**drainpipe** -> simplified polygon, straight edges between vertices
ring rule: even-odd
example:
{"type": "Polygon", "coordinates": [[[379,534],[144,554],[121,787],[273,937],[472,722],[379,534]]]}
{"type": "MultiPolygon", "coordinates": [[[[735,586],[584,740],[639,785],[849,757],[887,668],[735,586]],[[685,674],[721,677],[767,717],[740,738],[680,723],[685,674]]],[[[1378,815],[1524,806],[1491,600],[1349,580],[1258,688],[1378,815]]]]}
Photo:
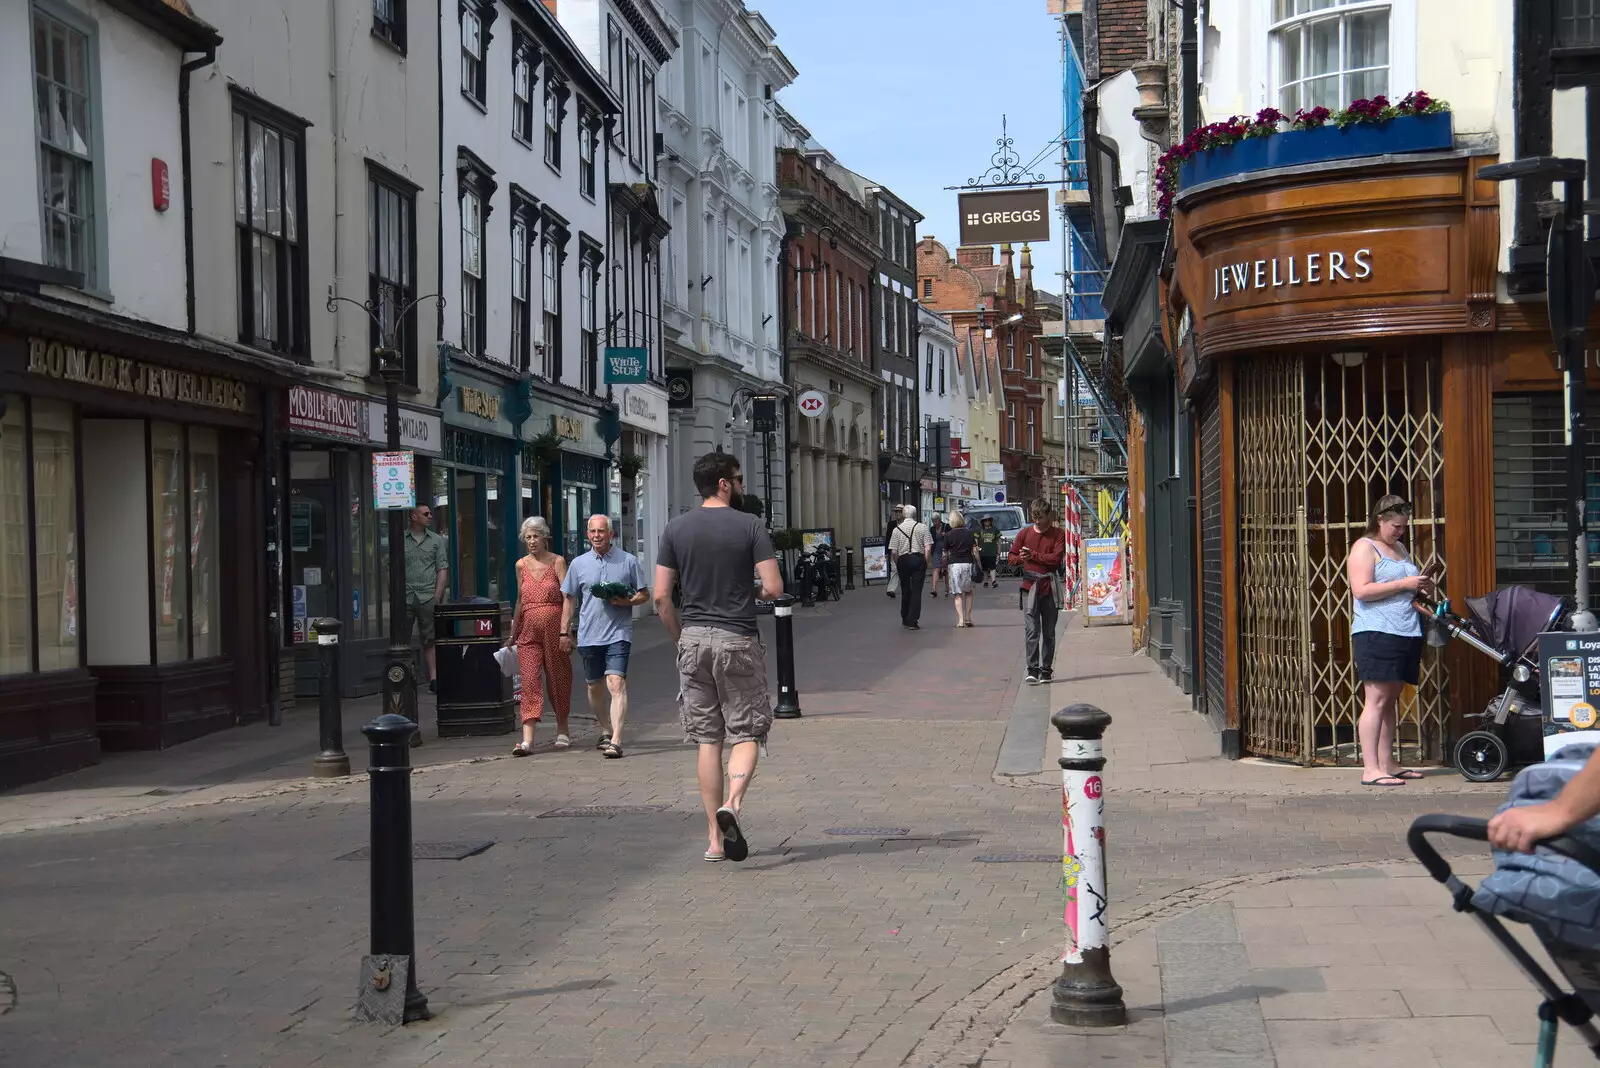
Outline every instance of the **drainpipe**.
{"type": "MultiPolygon", "coordinates": [[[[339,35],[341,0],[330,0],[328,7],[330,62],[329,68],[332,164],[332,202],[334,210],[334,224],[332,230],[332,277],[329,296],[341,294],[340,252],[341,248],[340,231],[343,215],[340,193],[341,152],[342,146],[340,45],[339,35]]],[[[342,371],[342,341],[337,314],[334,319],[333,352],[333,368],[342,371]]]]}
{"type": "Polygon", "coordinates": [[[185,62],[180,66],[178,92],[181,156],[181,187],[183,199],[183,220],[185,252],[186,298],[186,317],[187,331],[191,336],[197,332],[195,286],[194,214],[192,200],[191,132],[190,113],[190,84],[192,72],[214,63],[216,58],[216,46],[209,46],[198,58],[185,62]]]}
{"type": "Polygon", "coordinates": [[[780,338],[781,376],[784,387],[784,416],[783,466],[785,488],[785,525],[794,528],[794,489],[790,459],[792,440],[792,412],[793,390],[790,383],[789,312],[791,302],[789,257],[791,234],[787,225],[780,241],[778,262],[779,280],[779,299],[778,318],[780,338]]]}

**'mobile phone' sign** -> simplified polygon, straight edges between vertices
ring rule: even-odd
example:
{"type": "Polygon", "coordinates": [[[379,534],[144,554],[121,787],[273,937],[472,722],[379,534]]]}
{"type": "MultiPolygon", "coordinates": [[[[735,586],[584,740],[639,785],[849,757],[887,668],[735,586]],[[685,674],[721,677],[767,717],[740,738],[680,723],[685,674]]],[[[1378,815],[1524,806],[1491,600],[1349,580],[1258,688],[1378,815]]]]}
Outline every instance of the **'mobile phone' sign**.
{"type": "Polygon", "coordinates": [[[988,245],[1049,240],[1049,191],[1045,189],[1026,189],[961,194],[958,199],[961,222],[959,242],[963,245],[988,245]]]}

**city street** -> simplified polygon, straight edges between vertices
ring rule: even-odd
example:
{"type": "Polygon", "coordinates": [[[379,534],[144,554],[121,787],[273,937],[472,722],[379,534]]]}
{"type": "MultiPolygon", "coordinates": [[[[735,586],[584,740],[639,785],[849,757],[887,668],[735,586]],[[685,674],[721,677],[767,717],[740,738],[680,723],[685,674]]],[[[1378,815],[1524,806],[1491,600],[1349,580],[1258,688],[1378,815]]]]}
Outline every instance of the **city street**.
{"type": "Polygon", "coordinates": [[[672,717],[672,657],[645,620],[633,678],[635,730],[624,761],[599,759],[590,722],[570,750],[511,760],[509,739],[427,742],[412,786],[418,843],[495,843],[468,859],[416,862],[418,973],[435,1018],[397,1030],[353,1022],[350,1011],[367,930],[366,865],[347,856],[366,844],[366,784],[301,780],[315,747],[303,711],[278,731],[256,726],[159,754],[141,754],[0,798],[0,863],[9,874],[0,927],[0,967],[14,987],[14,1007],[0,1019],[0,1051],[7,1065],[528,1065],[946,1065],[1163,1064],[1273,1064],[1271,1049],[1405,1040],[1421,1062],[1468,1044],[1485,1065],[1520,1056],[1533,1026],[1515,975],[1438,889],[1405,860],[1404,825],[1422,811],[1489,812],[1504,787],[1472,787],[1448,772],[1394,791],[1359,791],[1354,773],[1216,760],[1215,736],[1145,656],[1128,654],[1126,628],[1084,629],[1068,616],[1054,686],[1021,687],[1020,626],[1010,591],[982,591],[974,630],[954,630],[947,599],[928,599],[921,633],[900,630],[893,603],[875,588],[796,614],[803,719],[778,723],[745,812],[753,853],[747,864],[707,864],[692,758],[672,717]],[[1081,699],[1112,712],[1106,779],[1116,967],[1135,1017],[1127,1031],[1083,1038],[1045,1022],[1061,939],[1059,775],[1049,772],[1048,712],[1081,699]],[[1228,941],[1203,980],[1166,968],[1172,942],[1228,941]],[[275,754],[297,728],[304,744],[296,766],[242,760],[239,738],[275,754]],[[1272,1041],[1233,1050],[1244,1019],[1272,1041]],[[628,805],[612,816],[559,816],[559,809],[628,805]],[[1438,1019],[1441,1047],[1419,1028],[1438,1019]]]}

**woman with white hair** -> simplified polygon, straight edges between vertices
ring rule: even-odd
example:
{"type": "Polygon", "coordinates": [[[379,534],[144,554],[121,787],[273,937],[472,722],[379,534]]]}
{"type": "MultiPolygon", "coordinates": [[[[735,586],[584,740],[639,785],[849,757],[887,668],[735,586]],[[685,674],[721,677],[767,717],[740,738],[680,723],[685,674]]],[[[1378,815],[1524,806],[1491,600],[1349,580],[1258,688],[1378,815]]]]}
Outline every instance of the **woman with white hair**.
{"type": "Polygon", "coordinates": [[[517,648],[521,685],[522,740],[513,748],[512,756],[529,756],[533,751],[535,725],[541,720],[546,680],[557,719],[556,749],[569,748],[569,722],[573,676],[571,662],[574,639],[560,630],[564,598],[562,586],[566,576],[566,561],[550,550],[551,532],[543,517],[530,517],[522,523],[521,536],[528,554],[517,563],[518,597],[510,634],[505,644],[517,648]]]}
{"type": "Polygon", "coordinates": [[[949,512],[944,545],[947,571],[947,589],[955,605],[958,628],[974,626],[971,618],[973,595],[976,539],[973,531],[968,528],[965,516],[960,510],[949,512]]]}

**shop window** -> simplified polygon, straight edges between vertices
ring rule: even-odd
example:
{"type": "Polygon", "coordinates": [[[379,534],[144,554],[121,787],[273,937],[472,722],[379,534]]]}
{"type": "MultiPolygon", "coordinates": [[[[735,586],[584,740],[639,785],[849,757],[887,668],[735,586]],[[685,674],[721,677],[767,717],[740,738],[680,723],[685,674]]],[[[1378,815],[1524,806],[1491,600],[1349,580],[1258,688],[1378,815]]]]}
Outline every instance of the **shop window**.
{"type": "Polygon", "coordinates": [[[156,663],[166,663],[187,659],[188,647],[187,627],[188,565],[185,471],[186,464],[183,428],[175,424],[157,422],[150,425],[150,458],[153,529],[152,547],[156,594],[155,629],[157,641],[156,663]]]}
{"type": "Polygon", "coordinates": [[[378,371],[376,350],[393,344],[404,360],[404,381],[413,386],[417,383],[416,309],[411,306],[416,296],[414,277],[415,249],[415,213],[414,194],[403,181],[369,166],[369,298],[378,313],[378,322],[372,326],[373,374],[378,371]]]}
{"type": "Polygon", "coordinates": [[[67,404],[34,399],[30,404],[33,479],[32,483],[34,548],[39,671],[66,670],[80,666],[80,634],[76,438],[72,410],[67,404]]]}
{"type": "Polygon", "coordinates": [[[504,514],[505,502],[501,496],[506,482],[499,474],[490,473],[485,475],[484,545],[487,579],[486,596],[495,601],[509,600],[503,589],[506,551],[504,514]]]}
{"type": "Polygon", "coordinates": [[[28,449],[26,419],[22,398],[14,395],[0,395],[5,407],[0,413],[0,676],[26,673],[32,671],[33,627],[31,604],[30,557],[30,530],[27,458],[28,449]]]}
{"type": "Polygon", "coordinates": [[[299,227],[304,174],[301,147],[304,124],[238,90],[234,91],[233,142],[239,297],[239,333],[242,343],[278,352],[303,353],[303,332],[306,276],[305,249],[299,227]]]}
{"type": "MultiPolygon", "coordinates": [[[[1572,589],[1571,546],[1567,533],[1566,452],[1562,393],[1552,392],[1495,396],[1493,412],[1495,475],[1496,561],[1497,585],[1530,585],[1552,594],[1569,595],[1572,589]]],[[[1600,572],[1600,396],[1590,393],[1587,417],[1587,509],[1591,569],[1600,572]]]]}
{"type": "Polygon", "coordinates": [[[1561,48],[1591,48],[1600,46],[1600,4],[1593,0],[1557,0],[1555,45],[1561,48]]]}
{"type": "Polygon", "coordinates": [[[478,494],[479,474],[459,470],[454,473],[454,524],[450,534],[457,548],[456,562],[458,577],[455,587],[462,598],[479,594],[479,557],[482,533],[478,494]]]}
{"type": "Polygon", "coordinates": [[[1319,106],[1337,110],[1355,99],[1367,99],[1389,93],[1389,58],[1390,3],[1367,0],[1274,0],[1272,27],[1280,108],[1289,115],[1319,106]]]}
{"type": "Polygon", "coordinates": [[[33,14],[34,61],[43,249],[46,264],[81,273],[86,286],[97,283],[98,242],[96,213],[95,148],[95,105],[92,88],[96,59],[94,43],[89,33],[35,7],[33,14]]]}
{"type": "MultiPolygon", "coordinates": [[[[431,466],[432,509],[433,521],[431,529],[454,542],[456,510],[451,489],[452,470],[436,463],[431,466]]],[[[456,568],[452,564],[451,573],[447,576],[446,597],[456,581],[456,568]]]]}
{"type": "Polygon", "coordinates": [[[220,449],[216,430],[195,427],[189,430],[189,526],[188,530],[190,613],[190,657],[197,660],[222,655],[220,605],[221,601],[218,528],[219,508],[220,449]]]}

